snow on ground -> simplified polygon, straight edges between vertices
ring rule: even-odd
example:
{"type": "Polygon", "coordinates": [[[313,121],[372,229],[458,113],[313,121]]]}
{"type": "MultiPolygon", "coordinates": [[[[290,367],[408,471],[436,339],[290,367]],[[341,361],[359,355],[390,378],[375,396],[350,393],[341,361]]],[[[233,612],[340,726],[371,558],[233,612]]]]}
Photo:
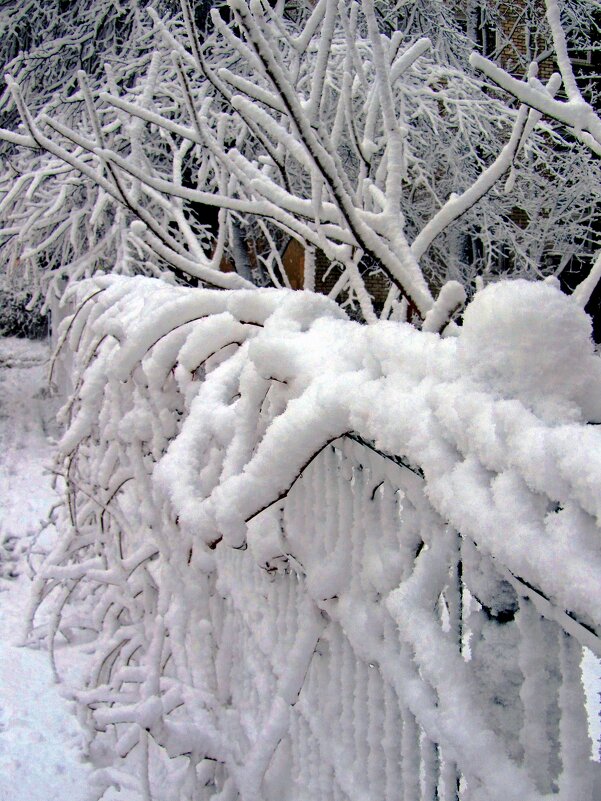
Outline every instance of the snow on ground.
{"type": "MultiPolygon", "coordinates": [[[[27,553],[56,497],[44,468],[52,459],[53,403],[44,395],[45,375],[49,352],[46,344],[8,338],[0,340],[0,801],[87,801],[89,766],[82,760],[83,736],[77,722],[53,677],[47,652],[17,646],[22,637],[30,586],[27,553]]],[[[35,543],[32,560],[53,534],[47,529],[43,539],[35,543]]]]}

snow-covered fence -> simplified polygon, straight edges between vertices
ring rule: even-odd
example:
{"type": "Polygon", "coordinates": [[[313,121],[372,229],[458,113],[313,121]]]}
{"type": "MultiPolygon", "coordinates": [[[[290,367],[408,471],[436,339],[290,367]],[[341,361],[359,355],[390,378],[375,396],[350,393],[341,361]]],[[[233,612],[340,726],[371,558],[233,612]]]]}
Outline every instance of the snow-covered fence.
{"type": "Polygon", "coordinates": [[[485,799],[593,798],[591,753],[581,676],[582,647],[559,624],[540,614],[518,582],[509,583],[490,557],[480,554],[473,541],[458,536],[432,509],[424,493],[424,481],[413,469],[344,437],[332,443],[310,464],[279,509],[254,518],[247,551],[225,548],[216,550],[216,590],[211,599],[211,621],[217,644],[217,727],[234,745],[237,771],[231,781],[243,797],[268,799],[406,799],[410,801],[485,799]]]}
{"type": "Polygon", "coordinates": [[[111,787],[147,799],[369,799],[514,801],[593,799],[594,774],[580,666],[583,645],[601,656],[601,549],[598,524],[601,432],[601,366],[589,338],[590,322],[577,303],[549,284],[499,283],[479,292],[466,311],[460,336],[446,339],[394,322],[360,326],[324,297],[284,290],[214,291],[184,289],[151,279],[101,276],[71,290],[76,310],[62,333],[78,367],[74,394],[67,404],[59,468],[67,487],[61,539],[39,573],[30,637],[46,637],[59,672],[62,640],[85,639],[92,658],[84,684],[73,692],[89,731],[100,795],[111,787]]]}

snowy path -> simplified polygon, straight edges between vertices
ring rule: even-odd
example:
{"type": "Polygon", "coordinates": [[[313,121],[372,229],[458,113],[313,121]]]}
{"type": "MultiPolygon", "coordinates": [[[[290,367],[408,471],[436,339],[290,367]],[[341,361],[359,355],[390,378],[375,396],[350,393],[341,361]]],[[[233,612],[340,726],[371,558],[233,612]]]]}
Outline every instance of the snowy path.
{"type": "Polygon", "coordinates": [[[0,801],[88,801],[88,767],[81,759],[82,735],[77,723],[52,676],[47,653],[17,646],[22,634],[30,587],[25,556],[32,539],[56,498],[43,467],[51,460],[52,452],[47,436],[53,430],[51,403],[38,394],[43,385],[48,351],[44,345],[12,339],[0,339],[0,801]]]}

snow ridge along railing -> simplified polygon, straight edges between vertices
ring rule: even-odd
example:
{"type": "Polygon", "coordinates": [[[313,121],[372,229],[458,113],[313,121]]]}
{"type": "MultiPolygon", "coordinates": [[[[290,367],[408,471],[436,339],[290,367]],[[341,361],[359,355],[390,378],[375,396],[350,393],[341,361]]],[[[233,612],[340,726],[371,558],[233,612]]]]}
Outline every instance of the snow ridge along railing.
{"type": "MultiPolygon", "coordinates": [[[[530,599],[542,615],[560,624],[566,633],[575,636],[581,644],[588,646],[593,652],[599,655],[601,651],[601,635],[598,629],[589,623],[579,619],[577,615],[569,610],[562,610],[555,606],[539,587],[533,586],[519,576],[515,575],[505,568],[504,571],[507,581],[512,584],[519,595],[530,599]]],[[[354,433],[348,433],[346,437],[368,448],[382,457],[412,472],[423,479],[424,475],[422,470],[401,457],[383,451],[377,448],[373,442],[368,441],[354,433]]]]}
{"type": "Polygon", "coordinates": [[[597,632],[601,623],[601,547],[599,543],[599,431],[601,372],[590,338],[590,322],[577,303],[546,283],[502,282],[479,292],[467,309],[459,337],[445,339],[393,321],[361,327],[330,301],[315,294],[285,290],[191,290],[152,279],[101,276],[72,287],[73,314],[64,321],[59,347],[74,363],[74,389],[62,412],[65,429],[56,468],[66,487],[58,543],[37,574],[29,639],[47,641],[57,674],[66,648],[83,640],[92,654],[84,684],[72,690],[87,727],[99,798],[113,787],[143,798],[345,799],[374,798],[446,799],[593,799],[594,772],[581,677],[582,645],[600,654],[597,632]]]}

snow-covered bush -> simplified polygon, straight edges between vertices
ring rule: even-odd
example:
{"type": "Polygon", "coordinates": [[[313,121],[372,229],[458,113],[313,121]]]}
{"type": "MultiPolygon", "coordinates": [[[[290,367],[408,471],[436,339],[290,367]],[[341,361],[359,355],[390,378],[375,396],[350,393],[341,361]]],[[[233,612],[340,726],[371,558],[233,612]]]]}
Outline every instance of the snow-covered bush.
{"type": "Polygon", "coordinates": [[[0,336],[15,336],[33,339],[45,337],[48,332],[48,319],[43,313],[43,303],[40,297],[36,302],[26,290],[16,288],[10,281],[0,280],[0,336]]]}
{"type": "MultiPolygon", "coordinates": [[[[97,72],[77,77],[78,87],[64,107],[47,106],[37,117],[17,74],[7,81],[24,123],[19,131],[0,134],[19,149],[2,183],[6,260],[33,263],[46,279],[91,275],[97,269],[156,274],[167,268],[190,281],[231,287],[219,269],[228,258],[244,280],[286,286],[281,254],[292,236],[306,251],[306,288],[314,288],[313,260],[316,248],[343,270],[331,294],[359,307],[364,321],[390,316],[402,294],[409,302],[409,312],[423,319],[444,282],[457,279],[469,294],[476,274],[509,270],[530,276],[562,269],[573,254],[588,250],[592,238],[599,181],[598,161],[524,105],[515,111],[494,97],[458,59],[470,46],[455,23],[449,48],[443,48],[444,32],[430,22],[431,41],[417,35],[432,15],[431,3],[374,4],[370,2],[300,4],[230,3],[228,13],[213,12],[213,28],[200,43],[187,1],[182,17],[136,11],[133,52],[124,59],[113,58],[106,78],[97,72]],[[386,302],[375,309],[361,273],[367,266],[382,275],[391,288],[386,302]]],[[[556,75],[545,89],[532,69],[527,81],[551,102],[560,84],[556,75]]]]}
{"type": "MultiPolygon", "coordinates": [[[[117,7],[111,2],[83,0],[47,0],[43,2],[36,0],[25,5],[18,0],[3,0],[0,4],[0,61],[2,68],[0,79],[0,126],[13,130],[18,123],[18,113],[4,79],[7,72],[20,83],[25,98],[34,113],[60,108],[62,119],[76,118],[77,112],[67,99],[77,87],[77,71],[83,69],[91,76],[99,76],[107,65],[121,64],[134,75],[136,68],[136,59],[148,48],[139,26],[147,2],[134,3],[126,0],[117,7]]],[[[168,0],[162,0],[156,5],[164,14],[175,6],[168,0]]],[[[6,143],[2,143],[3,155],[10,151],[6,143]]]]}

